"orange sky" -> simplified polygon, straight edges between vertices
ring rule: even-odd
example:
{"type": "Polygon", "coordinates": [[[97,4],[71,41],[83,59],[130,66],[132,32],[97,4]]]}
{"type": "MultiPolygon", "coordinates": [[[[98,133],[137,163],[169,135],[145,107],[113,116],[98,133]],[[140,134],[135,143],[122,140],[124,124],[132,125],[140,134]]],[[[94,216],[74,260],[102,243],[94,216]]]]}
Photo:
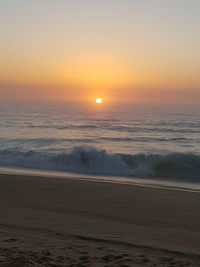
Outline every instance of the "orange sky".
{"type": "Polygon", "coordinates": [[[199,28],[200,22],[199,14],[200,10],[200,2],[195,0],[170,0],[161,4],[158,0],[146,1],[113,0],[107,1],[86,0],[66,1],[60,1],[45,0],[29,2],[22,0],[19,5],[6,1],[0,1],[0,34],[2,42],[0,44],[0,101],[35,101],[56,102],[60,101],[84,103],[92,101],[97,97],[103,97],[108,103],[156,105],[165,104],[200,105],[200,54],[199,50],[200,40],[199,28]]]}

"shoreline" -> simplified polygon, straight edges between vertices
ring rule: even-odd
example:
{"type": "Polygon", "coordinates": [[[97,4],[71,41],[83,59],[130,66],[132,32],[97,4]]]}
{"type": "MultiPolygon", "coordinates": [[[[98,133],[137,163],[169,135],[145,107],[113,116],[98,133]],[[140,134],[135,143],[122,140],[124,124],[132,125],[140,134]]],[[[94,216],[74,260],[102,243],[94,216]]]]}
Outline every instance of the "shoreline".
{"type": "Polygon", "coordinates": [[[0,175],[9,175],[39,177],[44,177],[62,179],[66,179],[84,181],[117,184],[135,186],[159,189],[172,190],[179,191],[196,193],[200,193],[200,183],[188,182],[182,181],[176,181],[171,179],[154,177],[136,177],[114,176],[91,174],[82,173],[57,171],[53,171],[33,169],[22,168],[4,167],[0,167],[0,175]]]}
{"type": "MultiPolygon", "coordinates": [[[[67,179],[59,179],[51,177],[4,174],[0,173],[0,180],[0,240],[4,243],[2,235],[10,238],[11,242],[5,242],[6,246],[17,246],[19,250],[23,248],[26,254],[28,247],[24,244],[29,244],[29,248],[36,250],[36,247],[51,246],[55,248],[57,243],[67,244],[73,248],[74,254],[76,246],[82,246],[86,252],[96,255],[99,246],[103,246],[106,254],[101,256],[110,255],[110,250],[114,250],[118,255],[122,251],[131,255],[135,251],[146,256],[151,262],[155,262],[162,257],[183,258],[192,257],[192,261],[198,261],[197,265],[193,264],[187,266],[198,266],[200,259],[199,245],[200,241],[200,216],[199,211],[200,195],[195,193],[157,188],[114,183],[94,182],[89,180],[67,179]],[[22,243],[12,241],[16,239],[23,241],[22,243]]],[[[159,262],[158,266],[166,266],[162,264],[159,262]]],[[[105,266],[99,264],[96,266],[105,266]]]]}

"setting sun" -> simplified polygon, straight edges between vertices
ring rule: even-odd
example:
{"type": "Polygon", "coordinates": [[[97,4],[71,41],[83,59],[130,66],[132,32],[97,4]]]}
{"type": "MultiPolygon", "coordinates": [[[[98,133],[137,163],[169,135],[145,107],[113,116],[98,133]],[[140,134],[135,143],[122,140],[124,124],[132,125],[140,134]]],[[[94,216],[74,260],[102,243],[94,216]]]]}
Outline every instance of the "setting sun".
{"type": "Polygon", "coordinates": [[[96,98],[96,102],[97,104],[101,104],[103,102],[102,98],[96,98]]]}

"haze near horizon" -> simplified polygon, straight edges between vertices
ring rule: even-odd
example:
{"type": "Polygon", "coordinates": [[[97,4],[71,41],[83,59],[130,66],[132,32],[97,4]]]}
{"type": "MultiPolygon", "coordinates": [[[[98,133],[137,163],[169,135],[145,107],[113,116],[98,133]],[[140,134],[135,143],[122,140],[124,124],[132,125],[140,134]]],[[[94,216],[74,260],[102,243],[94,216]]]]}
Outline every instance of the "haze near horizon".
{"type": "Polygon", "coordinates": [[[199,52],[200,38],[200,4],[199,0],[140,1],[120,0],[99,1],[95,0],[55,1],[50,0],[30,1],[21,0],[17,2],[6,0],[8,1],[0,1],[0,33],[2,41],[0,46],[1,61],[0,66],[0,102],[42,102],[51,103],[64,102],[68,104],[89,105],[94,104],[97,97],[104,98],[105,105],[136,106],[160,106],[167,107],[176,106],[198,108],[200,104],[200,56],[199,52]]]}

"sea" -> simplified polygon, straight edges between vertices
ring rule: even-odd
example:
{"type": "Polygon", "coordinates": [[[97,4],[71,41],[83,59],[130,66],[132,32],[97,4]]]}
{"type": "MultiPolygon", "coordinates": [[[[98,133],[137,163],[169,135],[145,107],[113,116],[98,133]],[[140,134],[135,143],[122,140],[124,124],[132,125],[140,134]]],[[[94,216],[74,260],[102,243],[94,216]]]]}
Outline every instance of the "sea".
{"type": "Polygon", "coordinates": [[[127,111],[107,111],[70,108],[64,105],[24,105],[0,104],[0,167],[8,169],[18,168],[22,169],[54,172],[86,174],[91,175],[117,177],[129,177],[129,179],[155,179],[194,182],[200,182],[200,113],[143,110],[134,108],[127,111]]]}

